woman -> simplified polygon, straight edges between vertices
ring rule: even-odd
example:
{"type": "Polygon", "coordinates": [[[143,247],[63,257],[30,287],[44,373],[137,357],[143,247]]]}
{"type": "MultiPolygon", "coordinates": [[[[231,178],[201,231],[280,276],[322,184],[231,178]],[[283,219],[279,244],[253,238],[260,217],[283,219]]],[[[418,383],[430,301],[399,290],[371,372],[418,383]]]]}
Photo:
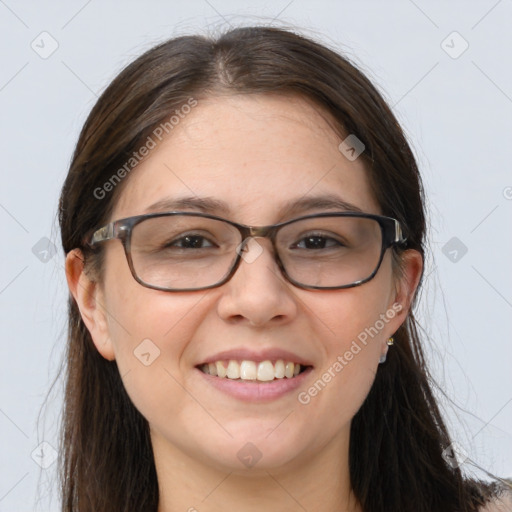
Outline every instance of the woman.
{"type": "Polygon", "coordinates": [[[281,29],[252,27],[233,30],[214,40],[201,37],[179,37],[150,50],[126,68],[102,94],[82,130],[60,198],[60,220],[69,289],[69,347],[62,445],[63,507],[64,511],[215,511],[219,510],[430,511],[506,510],[506,496],[498,487],[464,479],[433,395],[412,311],[423,271],[425,223],[421,183],[414,157],[394,116],[372,84],[344,58],[317,43],[281,29]]]}

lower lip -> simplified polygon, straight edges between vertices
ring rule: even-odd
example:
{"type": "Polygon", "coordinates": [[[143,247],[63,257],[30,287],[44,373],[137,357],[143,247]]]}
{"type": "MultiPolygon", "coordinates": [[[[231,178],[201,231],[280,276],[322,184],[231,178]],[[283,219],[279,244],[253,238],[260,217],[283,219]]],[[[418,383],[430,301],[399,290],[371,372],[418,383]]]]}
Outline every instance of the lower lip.
{"type": "Polygon", "coordinates": [[[226,378],[221,378],[207,374],[196,368],[196,369],[206,381],[217,389],[235,398],[248,402],[265,402],[277,399],[295,390],[303,384],[305,380],[312,371],[312,367],[308,367],[305,371],[292,378],[287,378],[277,379],[267,382],[263,382],[239,380],[234,380],[226,378]]]}

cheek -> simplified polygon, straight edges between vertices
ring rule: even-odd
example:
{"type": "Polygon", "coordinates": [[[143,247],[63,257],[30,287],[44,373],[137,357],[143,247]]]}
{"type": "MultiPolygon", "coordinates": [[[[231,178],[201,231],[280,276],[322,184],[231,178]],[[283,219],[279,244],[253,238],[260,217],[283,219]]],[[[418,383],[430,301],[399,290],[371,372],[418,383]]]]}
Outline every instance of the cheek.
{"type": "Polygon", "coordinates": [[[131,294],[123,294],[121,290],[109,303],[112,312],[109,322],[109,329],[114,346],[115,356],[120,369],[126,370],[141,366],[149,366],[157,362],[171,371],[177,369],[182,361],[183,354],[201,321],[200,317],[202,309],[198,307],[201,297],[191,293],[186,297],[171,295],[162,296],[160,292],[142,287],[135,283],[141,289],[131,294]]]}
{"type": "Polygon", "coordinates": [[[335,292],[330,292],[319,298],[311,308],[315,313],[312,317],[316,324],[314,328],[316,332],[322,333],[322,345],[329,356],[347,354],[347,359],[351,362],[357,360],[364,360],[375,347],[380,348],[379,342],[387,335],[389,320],[386,316],[389,297],[382,289],[377,281],[371,281],[362,286],[335,292]]]}
{"type": "Polygon", "coordinates": [[[386,316],[392,272],[385,271],[373,280],[360,287],[326,293],[317,296],[309,305],[314,313],[310,317],[314,323],[313,329],[319,336],[322,352],[322,365],[318,370],[317,380],[309,388],[302,390],[303,394],[298,401],[304,404],[316,403],[315,407],[331,409],[332,415],[329,420],[332,426],[349,421],[363,403],[374,381],[383,344],[390,331],[389,322],[393,315],[386,316]]]}
{"type": "Polygon", "coordinates": [[[144,287],[135,280],[130,271],[122,248],[120,244],[108,253],[106,264],[108,269],[105,278],[106,302],[105,306],[108,314],[109,328],[119,364],[128,364],[140,344],[144,343],[150,348],[152,342],[162,354],[172,352],[173,358],[183,350],[183,344],[189,337],[189,331],[193,324],[190,320],[191,314],[204,293],[172,294],[144,287]]]}
{"type": "Polygon", "coordinates": [[[141,413],[149,420],[157,409],[165,416],[167,409],[170,414],[180,410],[184,397],[181,386],[180,365],[185,363],[183,355],[201,320],[200,316],[204,314],[204,307],[201,307],[205,292],[181,294],[169,294],[141,286],[132,276],[126,263],[117,260],[108,268],[113,270],[105,277],[105,308],[108,313],[109,335],[114,348],[116,362],[128,394],[141,413]]]}
{"type": "MultiPolygon", "coordinates": [[[[152,424],[166,424],[187,422],[187,416],[190,411],[190,397],[185,390],[182,370],[186,362],[185,353],[188,345],[201,321],[198,317],[200,310],[196,305],[200,297],[192,296],[180,299],[170,296],[163,297],[157,292],[150,298],[147,293],[138,291],[138,295],[120,302],[118,316],[126,330],[116,322],[112,329],[112,337],[117,365],[126,390],[132,402],[142,415],[152,424]]],[[[175,442],[179,442],[179,435],[175,442]]]]}

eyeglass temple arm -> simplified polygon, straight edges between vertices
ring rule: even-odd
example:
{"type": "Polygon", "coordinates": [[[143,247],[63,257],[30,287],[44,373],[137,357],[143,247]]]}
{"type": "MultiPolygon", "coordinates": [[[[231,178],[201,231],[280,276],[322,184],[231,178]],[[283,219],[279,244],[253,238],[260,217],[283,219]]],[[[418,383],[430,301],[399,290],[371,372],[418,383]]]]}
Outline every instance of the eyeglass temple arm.
{"type": "Polygon", "coordinates": [[[115,238],[114,227],[115,222],[112,222],[107,225],[102,227],[95,231],[90,240],[90,245],[94,245],[97,243],[115,238]]]}
{"type": "Polygon", "coordinates": [[[393,241],[397,243],[404,243],[407,239],[404,237],[401,226],[398,220],[394,219],[395,227],[395,237],[393,241]]]}

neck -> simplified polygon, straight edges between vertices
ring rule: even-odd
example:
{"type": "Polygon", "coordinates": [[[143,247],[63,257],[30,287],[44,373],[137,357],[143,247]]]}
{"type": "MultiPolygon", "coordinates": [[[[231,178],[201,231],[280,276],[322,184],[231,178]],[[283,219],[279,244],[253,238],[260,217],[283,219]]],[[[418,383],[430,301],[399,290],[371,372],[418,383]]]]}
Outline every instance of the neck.
{"type": "Polygon", "coordinates": [[[321,510],[325,512],[361,512],[362,510],[351,489],[348,462],[348,438],[334,441],[312,457],[310,453],[301,460],[296,459],[280,467],[254,467],[247,470],[216,466],[214,460],[211,465],[186,454],[175,446],[172,446],[156,433],[152,432],[152,440],[159,487],[159,503],[158,512],[223,512],[227,510],[236,510],[240,512],[259,512],[263,510],[271,510],[275,512],[283,512],[291,510],[321,510]]]}

